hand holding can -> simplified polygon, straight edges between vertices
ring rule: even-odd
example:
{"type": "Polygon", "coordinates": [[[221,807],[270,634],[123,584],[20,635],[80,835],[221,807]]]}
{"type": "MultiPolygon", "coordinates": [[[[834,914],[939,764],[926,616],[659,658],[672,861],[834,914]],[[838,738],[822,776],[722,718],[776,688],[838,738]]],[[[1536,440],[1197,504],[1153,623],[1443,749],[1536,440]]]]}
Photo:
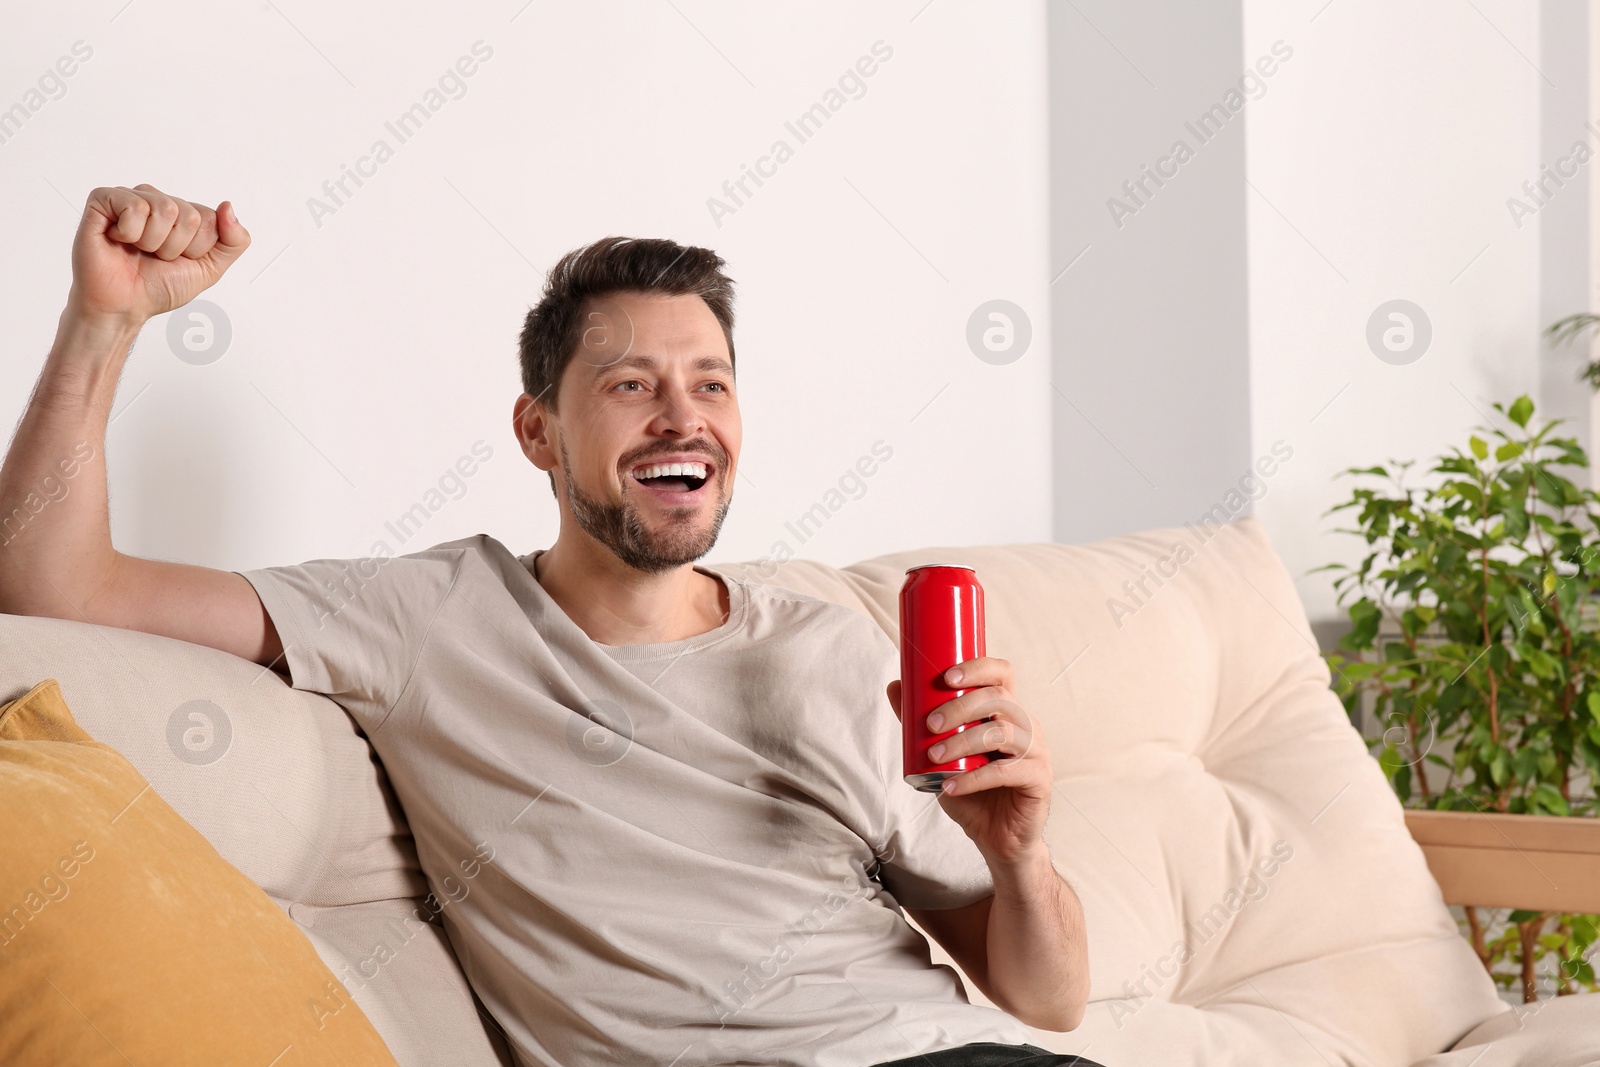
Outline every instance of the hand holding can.
{"type": "Polygon", "coordinates": [[[968,691],[964,688],[952,689],[943,680],[944,672],[956,664],[986,655],[983,591],[972,568],[959,565],[927,565],[910,568],[900,594],[901,705],[904,779],[920,791],[937,792],[947,778],[988,764],[989,756],[977,753],[937,764],[927,755],[930,747],[964,730],[982,725],[985,720],[970,722],[935,734],[928,729],[927,718],[933,710],[968,691]]]}

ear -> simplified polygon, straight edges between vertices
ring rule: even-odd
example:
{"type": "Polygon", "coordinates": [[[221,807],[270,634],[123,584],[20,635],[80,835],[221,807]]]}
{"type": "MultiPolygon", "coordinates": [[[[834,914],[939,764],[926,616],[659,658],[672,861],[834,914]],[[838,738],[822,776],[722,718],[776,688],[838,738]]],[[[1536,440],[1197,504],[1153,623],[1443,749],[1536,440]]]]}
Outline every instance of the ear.
{"type": "Polygon", "coordinates": [[[513,412],[513,431],[525,455],[535,466],[544,471],[552,471],[558,462],[558,454],[553,437],[553,423],[545,407],[537,403],[531,395],[525,392],[515,400],[513,412]]]}

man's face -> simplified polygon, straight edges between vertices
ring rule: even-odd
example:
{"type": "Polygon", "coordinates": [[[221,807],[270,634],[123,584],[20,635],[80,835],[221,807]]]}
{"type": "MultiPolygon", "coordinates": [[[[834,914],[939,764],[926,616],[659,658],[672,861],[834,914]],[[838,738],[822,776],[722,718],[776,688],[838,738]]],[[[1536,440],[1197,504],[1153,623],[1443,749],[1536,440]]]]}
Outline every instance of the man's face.
{"type": "Polygon", "coordinates": [[[616,293],[585,305],[582,343],[558,383],[558,414],[549,415],[543,448],[550,467],[559,464],[565,525],[568,512],[579,528],[629,566],[646,574],[660,573],[701,558],[713,547],[729,507],[741,439],[741,424],[726,341],[718,321],[700,297],[616,293]],[[673,463],[692,465],[676,474],[659,466],[673,463]]]}

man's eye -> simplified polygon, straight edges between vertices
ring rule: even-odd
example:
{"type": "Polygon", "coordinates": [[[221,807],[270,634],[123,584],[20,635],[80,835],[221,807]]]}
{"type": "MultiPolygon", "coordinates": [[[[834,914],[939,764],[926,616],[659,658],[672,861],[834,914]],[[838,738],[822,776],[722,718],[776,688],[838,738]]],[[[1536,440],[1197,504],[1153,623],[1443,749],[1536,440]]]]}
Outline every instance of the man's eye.
{"type": "Polygon", "coordinates": [[[613,388],[621,388],[630,385],[641,385],[641,383],[636,380],[629,380],[618,384],[619,385],[613,388]]]}
{"type": "Polygon", "coordinates": [[[715,386],[719,391],[726,392],[726,387],[721,382],[710,382],[712,383],[707,383],[708,387],[715,386]]]}

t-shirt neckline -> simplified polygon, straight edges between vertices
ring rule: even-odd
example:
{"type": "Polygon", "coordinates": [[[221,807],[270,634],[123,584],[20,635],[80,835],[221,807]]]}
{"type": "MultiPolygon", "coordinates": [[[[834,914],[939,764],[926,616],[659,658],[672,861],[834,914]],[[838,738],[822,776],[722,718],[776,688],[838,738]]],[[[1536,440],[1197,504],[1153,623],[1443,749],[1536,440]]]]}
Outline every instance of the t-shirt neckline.
{"type": "Polygon", "coordinates": [[[694,564],[695,571],[720,581],[727,591],[729,602],[728,617],[721,625],[703,633],[675,641],[614,646],[602,644],[589,638],[542,586],[534,573],[534,560],[546,549],[539,549],[516,557],[531,585],[532,594],[540,600],[548,613],[561,618],[580,635],[619,663],[641,663],[673,658],[705,649],[732,637],[744,628],[748,607],[747,590],[743,581],[702,564],[694,564]]]}

